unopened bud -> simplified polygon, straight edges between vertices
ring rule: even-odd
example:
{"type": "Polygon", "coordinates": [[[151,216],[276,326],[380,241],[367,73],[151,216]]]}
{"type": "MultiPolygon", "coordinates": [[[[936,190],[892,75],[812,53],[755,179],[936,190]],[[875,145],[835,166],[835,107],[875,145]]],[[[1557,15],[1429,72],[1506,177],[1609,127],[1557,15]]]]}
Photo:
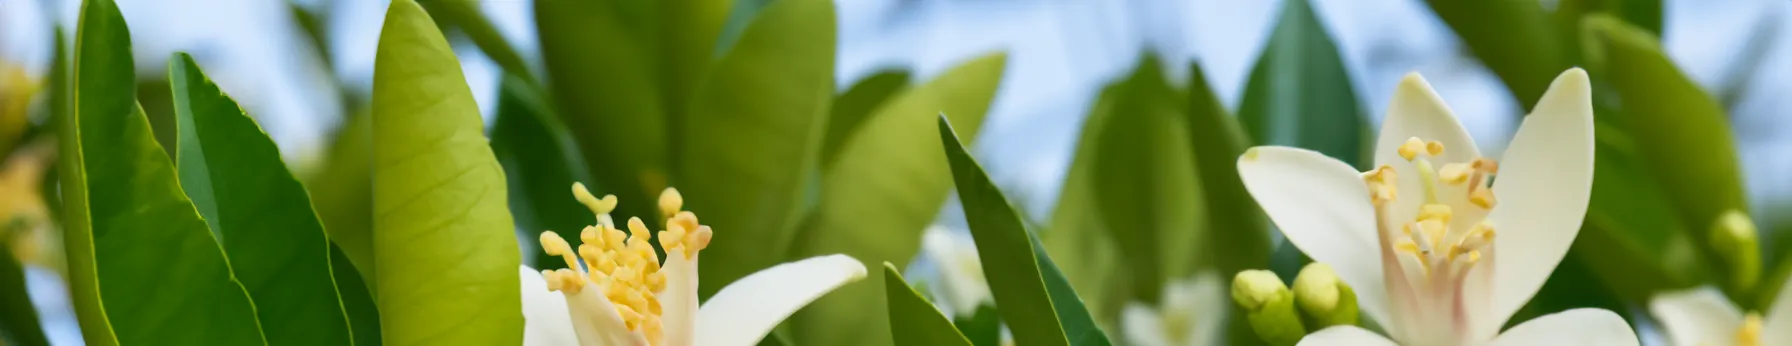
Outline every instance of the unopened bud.
{"type": "Polygon", "coordinates": [[[1359,309],[1353,289],[1340,279],[1328,265],[1316,262],[1308,265],[1300,271],[1294,282],[1293,290],[1297,305],[1306,318],[1306,322],[1316,330],[1337,325],[1355,325],[1358,319],[1359,309]]]}
{"type": "Polygon", "coordinates": [[[1720,256],[1729,270],[1734,291],[1751,291],[1758,282],[1762,264],[1756,227],[1747,214],[1738,210],[1730,210],[1719,216],[1714,223],[1709,234],[1709,241],[1715,253],[1720,256]]]}
{"type": "Polygon", "coordinates": [[[1235,302],[1245,310],[1249,324],[1261,339],[1270,345],[1279,346],[1295,345],[1306,334],[1306,330],[1295,307],[1294,295],[1275,273],[1265,270],[1246,270],[1237,274],[1234,279],[1231,294],[1235,302]]]}

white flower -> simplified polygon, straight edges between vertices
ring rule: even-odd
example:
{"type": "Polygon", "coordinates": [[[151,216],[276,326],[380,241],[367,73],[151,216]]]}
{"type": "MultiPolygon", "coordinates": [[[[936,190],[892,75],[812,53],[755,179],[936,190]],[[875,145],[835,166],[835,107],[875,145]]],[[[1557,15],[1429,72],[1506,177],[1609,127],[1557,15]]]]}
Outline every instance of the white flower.
{"type": "Polygon", "coordinates": [[[947,313],[953,316],[972,317],[980,306],[993,305],[994,301],[989,285],[984,275],[979,255],[974,243],[968,235],[954,232],[944,226],[931,226],[923,233],[922,254],[934,262],[939,270],[938,295],[947,313]]]}
{"type": "Polygon", "coordinates": [[[1175,280],[1167,283],[1158,307],[1154,308],[1139,302],[1129,303],[1122,312],[1121,329],[1129,344],[1135,346],[1205,346],[1222,344],[1220,337],[1226,316],[1228,300],[1226,283],[1218,276],[1212,273],[1203,273],[1190,278],[1175,280]]]}
{"type": "Polygon", "coordinates": [[[1534,295],[1569,249],[1587,209],[1592,179],[1594,141],[1590,87],[1585,71],[1576,68],[1559,75],[1517,131],[1501,163],[1480,156],[1473,141],[1429,85],[1416,72],[1400,82],[1376,143],[1374,171],[1358,173],[1347,164],[1312,151],[1283,147],[1255,147],[1245,153],[1237,163],[1247,188],[1289,240],[1317,261],[1331,265],[1345,282],[1356,288],[1361,309],[1385,328],[1388,338],[1353,326],[1332,327],[1306,336],[1304,345],[1531,345],[1535,344],[1638,345],[1634,332],[1618,315],[1606,310],[1576,309],[1540,317],[1500,333],[1500,327],[1534,295]]]}
{"type": "Polygon", "coordinates": [[[1665,331],[1673,346],[1752,346],[1792,344],[1792,285],[1784,285],[1766,316],[1756,313],[1745,314],[1716,289],[1706,287],[1658,295],[1650,301],[1650,309],[1665,331]]]}
{"type": "Polygon", "coordinates": [[[629,219],[629,233],[616,229],[608,214],[616,205],[614,195],[596,199],[578,183],[574,185],[575,196],[598,215],[598,225],[584,228],[576,255],[568,243],[553,232],[543,232],[541,242],[546,253],[564,257],[569,268],[537,273],[526,267],[521,268],[525,329],[524,345],[639,346],[755,346],[769,331],[801,307],[840,286],[864,278],[867,270],[859,261],[844,255],[820,256],[774,266],[749,275],[724,287],[699,308],[697,292],[699,251],[708,245],[713,231],[699,224],[694,213],[679,210],[683,199],[671,188],[661,197],[660,206],[668,228],[656,237],[668,255],[662,267],[648,241],[650,233],[640,219],[629,219]]]}

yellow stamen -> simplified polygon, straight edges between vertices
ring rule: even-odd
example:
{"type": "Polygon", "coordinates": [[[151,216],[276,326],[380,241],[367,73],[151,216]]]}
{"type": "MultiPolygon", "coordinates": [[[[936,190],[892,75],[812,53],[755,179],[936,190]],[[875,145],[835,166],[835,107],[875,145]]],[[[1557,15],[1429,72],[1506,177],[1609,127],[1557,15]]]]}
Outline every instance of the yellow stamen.
{"type": "Polygon", "coordinates": [[[1491,209],[1497,202],[1491,190],[1487,188],[1478,188],[1470,191],[1469,196],[1470,202],[1480,207],[1491,209]]]}
{"type": "MultiPolygon", "coordinates": [[[[1410,138],[1403,144],[1397,148],[1397,153],[1404,159],[1409,161],[1417,158],[1418,154],[1428,152],[1426,142],[1421,139],[1416,137],[1410,138]]],[[[1441,151],[1441,144],[1439,148],[1441,151]]]]}
{"type": "Polygon", "coordinates": [[[682,196],[678,190],[669,186],[661,194],[658,201],[662,219],[668,219],[681,210],[682,206],[684,202],[682,196]]]}
{"type": "Polygon", "coordinates": [[[1444,164],[1438,171],[1439,180],[1443,183],[1450,185],[1460,185],[1468,181],[1473,168],[1469,164],[1459,163],[1444,164]]]}
{"type": "Polygon", "coordinates": [[[1760,335],[1763,327],[1763,323],[1761,315],[1757,313],[1750,313],[1745,316],[1742,326],[1736,332],[1737,346],[1760,346],[1760,335]]]}
{"type": "Polygon", "coordinates": [[[557,234],[550,231],[541,233],[541,245],[546,254],[562,257],[569,268],[541,271],[549,290],[574,294],[591,287],[612,303],[629,330],[643,333],[651,345],[662,345],[665,340],[660,317],[663,310],[657,294],[666,289],[668,277],[660,271],[661,264],[651,242],[658,241],[668,254],[677,254],[694,261],[697,252],[705,248],[713,235],[710,227],[701,225],[693,212],[681,211],[683,199],[675,189],[669,188],[660,196],[659,204],[667,229],[656,234],[639,218],[630,218],[626,224],[627,231],[617,228],[608,213],[616,209],[616,196],[607,195],[600,199],[591,194],[582,184],[574,183],[573,188],[574,197],[597,215],[597,225],[585,227],[578,236],[582,243],[575,248],[557,234]]]}
{"type": "Polygon", "coordinates": [[[1435,157],[1443,154],[1445,147],[1441,142],[1435,141],[1427,142],[1425,147],[1427,151],[1428,155],[1435,157]]]}

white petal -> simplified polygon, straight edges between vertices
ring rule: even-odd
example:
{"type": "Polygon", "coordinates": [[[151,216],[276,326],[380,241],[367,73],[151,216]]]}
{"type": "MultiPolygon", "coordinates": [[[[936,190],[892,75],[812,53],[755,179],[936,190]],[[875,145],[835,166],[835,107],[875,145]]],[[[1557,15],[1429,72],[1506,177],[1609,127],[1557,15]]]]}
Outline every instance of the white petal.
{"type": "Polygon", "coordinates": [[[572,324],[582,346],[614,345],[647,345],[647,340],[643,334],[629,330],[613,304],[599,292],[601,288],[587,282],[578,293],[562,293],[568,303],[572,324]]]}
{"type": "Polygon", "coordinates": [[[660,271],[666,278],[666,285],[663,291],[656,293],[660,301],[662,314],[661,321],[667,346],[690,346],[694,343],[695,323],[699,312],[698,287],[698,270],[697,263],[700,253],[688,259],[679,254],[669,253],[660,271]]]}
{"type": "Polygon", "coordinates": [[[1673,345],[1682,346],[1711,345],[1735,345],[1735,336],[1743,318],[1742,313],[1717,289],[1708,286],[1685,291],[1660,294],[1650,300],[1650,312],[1662,326],[1673,345]]]}
{"type": "Polygon", "coordinates": [[[579,340],[572,324],[572,320],[563,294],[549,291],[539,272],[526,266],[519,266],[521,282],[522,311],[525,321],[523,346],[553,346],[576,345],[579,340]]]}
{"type": "Polygon", "coordinates": [[[1568,251],[1581,226],[1589,201],[1593,176],[1594,150],[1590,86],[1585,72],[1579,69],[1570,69],[1555,80],[1532,114],[1526,117],[1506,152],[1493,188],[1498,204],[1489,216],[1497,233],[1493,250],[1493,286],[1490,316],[1481,320],[1493,328],[1503,325],[1510,316],[1533,296],[1568,251]]]}
{"type": "Polygon", "coordinates": [[[1763,345],[1783,345],[1792,344],[1792,284],[1781,285],[1781,289],[1777,294],[1772,306],[1765,311],[1761,339],[1763,345]]]}
{"type": "Polygon", "coordinates": [[[1387,300],[1381,265],[1379,242],[1368,190],[1359,173],[1347,164],[1314,151],[1287,147],[1266,146],[1250,148],[1238,161],[1240,175],[1247,189],[1287,239],[1315,260],[1332,266],[1338,275],[1357,292],[1360,307],[1378,321],[1388,321],[1387,300]]]}
{"type": "Polygon", "coordinates": [[[1192,280],[1179,280],[1171,283],[1169,293],[1163,301],[1168,308],[1176,309],[1192,317],[1188,339],[1183,344],[1193,346],[1218,345],[1223,341],[1221,337],[1231,302],[1228,290],[1228,282],[1217,274],[1212,272],[1204,272],[1196,275],[1192,280]]]}
{"type": "Polygon", "coordinates": [[[866,276],[866,269],[859,261],[848,256],[836,254],[816,257],[782,264],[753,273],[725,287],[703,304],[698,314],[695,346],[749,346],[757,344],[771,330],[791,314],[812,301],[842,285],[862,279],[866,276]]]}
{"type": "MultiPolygon", "coordinates": [[[[1388,215],[1395,220],[1410,220],[1416,216],[1420,206],[1425,199],[1421,196],[1422,183],[1414,166],[1397,154],[1397,148],[1411,138],[1417,137],[1427,141],[1437,141],[1446,147],[1441,156],[1429,159],[1436,168],[1447,163],[1468,162],[1480,155],[1472,138],[1459,122],[1453,113],[1422,76],[1414,72],[1406,75],[1397,86],[1378,135],[1373,155],[1376,168],[1385,165],[1392,167],[1401,178],[1396,180],[1397,190],[1404,195],[1396,199],[1388,215]]],[[[1474,223],[1478,218],[1470,217],[1473,212],[1463,204],[1450,203],[1457,211],[1457,218],[1474,223]]],[[[1462,199],[1448,196],[1440,196],[1440,200],[1451,203],[1462,199]]]]}
{"type": "Polygon", "coordinates": [[[1139,346],[1172,346],[1162,320],[1157,311],[1146,305],[1138,302],[1129,302],[1122,311],[1121,328],[1128,345],[1139,346]]]}
{"type": "Polygon", "coordinates": [[[1496,338],[1489,346],[1522,346],[1545,345],[1600,346],[1635,346],[1639,344],[1636,334],[1622,318],[1613,312],[1604,309],[1580,308],[1539,317],[1515,326],[1496,338]]]}
{"type": "Polygon", "coordinates": [[[1326,328],[1307,335],[1298,342],[1296,346],[1397,346],[1394,342],[1376,333],[1354,326],[1343,325],[1326,328]]]}

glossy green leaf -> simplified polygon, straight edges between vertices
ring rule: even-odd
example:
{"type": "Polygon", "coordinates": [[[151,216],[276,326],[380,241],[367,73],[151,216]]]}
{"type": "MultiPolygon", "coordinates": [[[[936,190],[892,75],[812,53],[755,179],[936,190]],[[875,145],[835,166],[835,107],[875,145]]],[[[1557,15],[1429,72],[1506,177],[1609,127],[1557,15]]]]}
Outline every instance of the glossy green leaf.
{"type": "MultiPolygon", "coordinates": [[[[1005,55],[997,54],[975,59],[948,71],[928,83],[902,92],[866,117],[860,130],[843,142],[838,159],[822,173],[819,202],[799,237],[794,237],[796,257],[841,253],[869,262],[908,263],[919,250],[922,233],[938,213],[951,187],[951,173],[938,144],[936,119],[942,112],[963,126],[959,128],[964,138],[975,138],[1004,72],[1005,55]]],[[[866,278],[874,284],[845,286],[817,300],[796,317],[798,342],[807,345],[866,345],[885,344],[885,307],[878,302],[877,277],[866,278]]]]}
{"type": "Polygon", "coordinates": [[[287,170],[274,143],[251,118],[205,75],[189,55],[179,53],[170,61],[169,74],[174,96],[174,108],[180,135],[178,174],[184,190],[222,242],[235,274],[256,302],[255,310],[271,343],[305,345],[349,343],[349,328],[331,276],[328,241],[303,187],[287,170]]]}
{"type": "MultiPolygon", "coordinates": [[[[50,91],[51,108],[57,133],[57,162],[56,167],[64,242],[64,252],[67,267],[65,275],[68,282],[71,304],[86,344],[100,346],[113,346],[119,344],[101,306],[95,257],[91,246],[77,246],[83,244],[93,244],[91,214],[88,210],[87,188],[79,138],[75,136],[77,124],[76,81],[74,69],[75,59],[63,39],[62,31],[58,29],[55,59],[51,66],[50,91]]],[[[114,36],[108,40],[128,40],[128,34],[114,36]]],[[[112,86],[110,92],[121,92],[122,88],[112,86]]],[[[121,70],[128,70],[129,63],[125,63],[121,70]]]]}
{"type": "Polygon", "coordinates": [[[1595,58],[1594,71],[1605,80],[1619,101],[1624,117],[1614,121],[1631,137],[1647,171],[1658,177],[1674,205],[1684,216],[1684,226],[1702,236],[1720,214],[1729,210],[1748,210],[1736,150],[1725,112],[1721,105],[1678,69],[1666,55],[1655,38],[1642,30],[1610,17],[1599,16],[1587,19],[1585,27],[1595,49],[1589,56],[1595,58]]]}
{"type": "Polygon", "coordinates": [[[822,145],[823,165],[824,170],[830,168],[837,157],[844,143],[871,114],[897,93],[907,88],[910,76],[907,71],[891,70],[874,74],[859,81],[843,93],[835,97],[833,101],[828,122],[828,130],[822,145]]]}
{"type": "Polygon", "coordinates": [[[947,119],[943,115],[939,121],[939,131],[970,229],[979,251],[979,256],[1002,318],[1012,330],[1017,344],[1036,345],[1108,345],[1109,341],[1098,327],[1061,272],[1026,228],[1024,223],[1008,202],[962,145],[947,119]]]}
{"type": "Polygon", "coordinates": [[[353,344],[359,346],[373,346],[382,345],[379,316],[376,305],[372,298],[371,288],[365,280],[360,271],[354,267],[340,248],[333,244],[330,248],[330,262],[336,288],[350,327],[353,344]]]}
{"type": "Polygon", "coordinates": [[[1573,65],[1576,54],[1569,49],[1540,2],[1523,0],[1461,1],[1449,0],[1427,0],[1426,2],[1442,21],[1452,29],[1474,55],[1505,83],[1523,109],[1531,109],[1556,76],[1573,65]]]}
{"type": "MultiPolygon", "coordinates": [[[[724,55],[698,90],[678,136],[676,185],[684,194],[687,209],[695,212],[716,230],[716,240],[706,250],[708,254],[729,260],[702,265],[700,276],[706,282],[731,282],[752,272],[782,262],[802,211],[803,193],[817,168],[829,101],[833,97],[834,29],[835,21],[832,0],[780,0],[769,5],[747,28],[733,50],[724,55]]],[[[705,285],[699,293],[705,297],[720,289],[721,285],[705,285]]]]}
{"type": "Polygon", "coordinates": [[[621,202],[615,215],[618,220],[641,216],[651,228],[659,223],[654,201],[669,179],[668,160],[673,142],[669,138],[671,117],[658,71],[660,60],[648,27],[629,21],[653,17],[639,11],[647,1],[533,1],[541,52],[557,113],[577,142],[591,173],[605,189],[592,191],[597,194],[616,194],[621,202]]]}
{"type": "MultiPolygon", "coordinates": [[[[17,261],[12,251],[13,245],[8,239],[0,239],[0,335],[9,336],[11,340],[23,346],[45,346],[49,344],[39,321],[39,315],[30,298],[23,265],[17,261]]],[[[0,234],[11,236],[11,229],[0,228],[0,234]]]]}
{"type": "Polygon", "coordinates": [[[1195,251],[1199,231],[1198,220],[1205,219],[1196,175],[1184,113],[1187,107],[1183,95],[1170,86],[1164,75],[1160,60],[1150,54],[1139,61],[1131,75],[1108,90],[1115,97],[1104,112],[1088,121],[1100,121],[1094,159],[1095,203],[1110,238],[1118,245],[1131,280],[1131,299],[1149,302],[1158,301],[1164,283],[1170,278],[1192,274],[1199,252],[1195,251]]]}
{"type": "Polygon", "coordinates": [[[884,262],[884,289],[889,312],[890,330],[902,331],[891,335],[894,345],[901,346],[915,345],[940,346],[955,345],[972,346],[971,342],[957,330],[953,323],[934,306],[911,287],[890,262],[884,262]]]}
{"type": "Polygon", "coordinates": [[[1267,221],[1254,200],[1245,189],[1239,176],[1236,161],[1250,143],[1237,119],[1232,116],[1209,87],[1202,68],[1197,64],[1191,64],[1188,101],[1187,126],[1204,206],[1205,245],[1199,248],[1220,273],[1235,273],[1243,269],[1260,268],[1267,264],[1272,247],[1267,221]]]}
{"type": "Polygon", "coordinates": [[[147,119],[135,101],[129,34],[122,16],[112,1],[97,0],[84,3],[76,41],[73,79],[75,110],[63,123],[61,165],[65,210],[65,242],[69,259],[71,287],[78,314],[89,317],[82,322],[88,344],[170,344],[245,345],[265,343],[247,292],[234,278],[220,246],[193,205],[182,192],[171,160],[154,138],[147,119]],[[205,329],[188,329],[189,325],[205,325],[205,329]]]}
{"type": "MultiPolygon", "coordinates": [[[[601,186],[593,187],[583,159],[566,129],[547,107],[546,101],[533,96],[526,81],[513,77],[506,77],[500,85],[496,122],[492,130],[492,149],[504,168],[508,184],[510,208],[520,228],[531,234],[550,229],[568,240],[577,239],[584,226],[593,224],[592,214],[580,204],[571,202],[568,188],[575,182],[586,182],[589,188],[602,190],[601,186]]],[[[565,268],[565,261],[536,250],[534,266],[540,269],[565,268]]]]}
{"type": "Polygon", "coordinates": [[[384,345],[454,344],[461,345],[520,344],[523,325],[517,271],[520,255],[506,201],[506,189],[502,169],[494,157],[483,134],[481,117],[452,51],[426,12],[412,0],[395,0],[388,10],[376,57],[373,96],[374,233],[372,239],[377,277],[374,298],[378,305],[384,345]]]}
{"type": "Polygon", "coordinates": [[[1284,2],[1278,21],[1261,56],[1250,74],[1239,111],[1239,120],[1257,145],[1283,145],[1311,149],[1348,162],[1360,169],[1364,168],[1364,129],[1364,109],[1358,103],[1337,48],[1307,0],[1292,0],[1284,2]]]}

